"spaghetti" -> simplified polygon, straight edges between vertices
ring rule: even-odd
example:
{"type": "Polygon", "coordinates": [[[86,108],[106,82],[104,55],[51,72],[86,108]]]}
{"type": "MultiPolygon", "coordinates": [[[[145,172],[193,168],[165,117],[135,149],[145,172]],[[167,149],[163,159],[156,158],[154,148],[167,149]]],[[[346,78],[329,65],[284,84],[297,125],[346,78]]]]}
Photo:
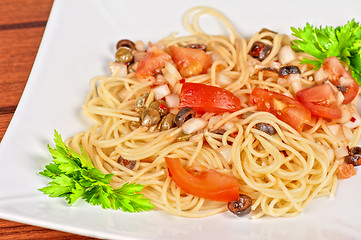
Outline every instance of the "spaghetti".
{"type": "MultiPolygon", "coordinates": [[[[180,158],[185,167],[214,169],[221,173],[237,177],[241,192],[250,196],[253,200],[252,209],[254,219],[264,215],[288,217],[295,216],[304,210],[308,203],[313,199],[325,196],[334,196],[338,181],[336,171],[346,155],[341,152],[348,146],[357,145],[361,132],[361,127],[348,128],[344,124],[350,121],[356,110],[354,102],[342,106],[343,115],[341,119],[329,120],[322,118],[314,118],[299,132],[269,112],[258,111],[256,106],[249,102],[249,96],[255,87],[261,88],[291,96],[295,94],[297,86],[310,87],[317,84],[317,75],[312,66],[298,63],[306,54],[293,52],[294,58],[286,64],[299,67],[301,73],[297,83],[277,76],[272,71],[281,67],[280,52],[292,43],[290,37],[267,30],[259,32],[249,39],[245,39],[237,33],[227,18],[214,9],[206,7],[197,7],[190,10],[185,14],[184,25],[191,35],[179,37],[171,35],[152,45],[168,51],[169,46],[185,46],[193,43],[204,44],[207,48],[207,54],[212,56],[212,64],[206,73],[188,77],[183,81],[203,84],[225,88],[240,99],[241,109],[234,112],[197,114],[207,125],[189,135],[187,140],[183,140],[179,137],[185,134],[180,126],[161,131],[157,127],[141,126],[140,121],[140,113],[134,108],[138,101],[145,94],[151,94],[155,86],[166,84],[173,95],[180,95],[183,82],[178,80],[183,78],[172,61],[168,61],[159,73],[142,79],[136,78],[129,65],[124,75],[115,70],[111,76],[99,76],[92,79],[90,92],[83,106],[83,112],[95,123],[90,128],[68,139],[67,144],[76,151],[80,151],[80,144],[92,159],[95,166],[104,173],[113,173],[112,185],[116,187],[128,182],[134,182],[144,185],[143,193],[156,207],[172,214],[188,217],[205,217],[228,210],[225,203],[201,198],[184,192],[169,176],[164,157],[180,158]],[[198,24],[198,18],[204,14],[209,14],[220,20],[230,31],[230,36],[210,36],[203,32],[198,24]],[[252,57],[249,53],[257,41],[273,47],[262,60],[252,57]],[[257,124],[266,124],[275,130],[275,134],[271,135],[257,128],[257,124]],[[119,160],[131,162],[135,165],[129,168],[119,160]]],[[[179,109],[175,107],[168,110],[176,114],[179,109]]]]}

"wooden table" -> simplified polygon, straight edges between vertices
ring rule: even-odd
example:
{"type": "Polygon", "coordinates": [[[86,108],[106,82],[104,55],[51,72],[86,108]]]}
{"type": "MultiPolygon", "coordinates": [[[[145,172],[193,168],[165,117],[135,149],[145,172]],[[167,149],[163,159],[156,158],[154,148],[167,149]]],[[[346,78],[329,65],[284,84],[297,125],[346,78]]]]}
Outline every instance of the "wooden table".
{"type": "MultiPolygon", "coordinates": [[[[41,40],[53,2],[53,0],[1,0],[0,3],[0,143],[3,137],[18,104],[28,78],[40,44],[41,40]]],[[[0,239],[94,239],[68,233],[37,227],[15,222],[0,219],[0,239]]]]}

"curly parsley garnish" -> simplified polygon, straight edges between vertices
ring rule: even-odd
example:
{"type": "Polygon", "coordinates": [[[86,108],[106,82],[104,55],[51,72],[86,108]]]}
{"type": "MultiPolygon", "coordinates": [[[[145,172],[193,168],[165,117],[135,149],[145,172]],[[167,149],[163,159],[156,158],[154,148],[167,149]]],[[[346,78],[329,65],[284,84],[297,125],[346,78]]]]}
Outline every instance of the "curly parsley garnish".
{"type": "Polygon", "coordinates": [[[346,64],[351,68],[353,77],[361,86],[361,25],[353,20],[352,20],[343,26],[339,26],[335,28],[330,26],[316,28],[308,23],[306,25],[303,29],[292,27],[293,35],[300,39],[293,41],[292,50],[305,52],[316,58],[318,60],[304,59],[300,63],[313,64],[317,70],[321,66],[324,60],[328,57],[334,56],[346,64]]]}
{"type": "Polygon", "coordinates": [[[87,202],[96,205],[100,205],[105,209],[111,208],[114,209],[121,209],[127,212],[137,212],[145,210],[150,210],[155,207],[139,193],[143,189],[143,185],[134,183],[130,184],[127,183],[116,189],[109,185],[113,174],[104,174],[94,167],[91,160],[84,150],[79,154],[66,146],[59,134],[55,130],[54,141],[57,147],[51,148],[48,144],[48,148],[53,158],[53,162],[46,166],[44,171],[38,173],[52,179],[49,185],[39,190],[51,197],[64,197],[71,206],[75,201],[81,197],[87,202]]]}

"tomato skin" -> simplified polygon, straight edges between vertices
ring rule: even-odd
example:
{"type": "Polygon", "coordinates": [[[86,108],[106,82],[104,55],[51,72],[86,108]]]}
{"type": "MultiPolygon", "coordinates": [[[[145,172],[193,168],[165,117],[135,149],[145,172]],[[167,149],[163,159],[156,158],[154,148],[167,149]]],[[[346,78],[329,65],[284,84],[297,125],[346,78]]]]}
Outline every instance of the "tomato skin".
{"type": "Polygon", "coordinates": [[[139,78],[149,76],[160,72],[161,69],[165,67],[166,62],[167,62],[171,60],[171,56],[158,47],[154,45],[148,49],[146,54],[138,63],[137,69],[136,69],[135,73],[135,77],[139,78]]]}
{"type": "Polygon", "coordinates": [[[327,83],[305,89],[301,90],[302,91],[297,92],[296,96],[299,101],[306,107],[310,110],[313,116],[321,117],[325,118],[334,119],[338,119],[342,117],[342,112],[337,106],[337,100],[333,90],[331,86],[327,83]]]}
{"type": "Polygon", "coordinates": [[[353,80],[350,86],[347,86],[347,90],[343,93],[344,97],[344,99],[343,104],[347,104],[351,102],[357,95],[359,90],[359,86],[358,85],[352,77],[350,73],[344,68],[337,57],[329,57],[324,60],[323,64],[323,68],[329,72],[330,76],[330,81],[335,85],[340,85],[339,81],[340,77],[345,77],[353,79],[353,80]]]}
{"type": "Polygon", "coordinates": [[[356,175],[356,170],[355,172],[354,165],[352,164],[346,164],[338,166],[337,173],[339,178],[342,179],[346,179],[351,177],[355,175],[356,175]]]}
{"type": "Polygon", "coordinates": [[[311,122],[311,113],[309,109],[305,107],[298,101],[294,99],[279,93],[256,87],[252,91],[250,97],[250,102],[257,106],[258,110],[270,112],[278,118],[300,132],[302,131],[304,125],[311,122]]]}
{"type": "Polygon", "coordinates": [[[239,195],[239,190],[238,179],[232,176],[220,173],[212,169],[199,172],[195,175],[190,173],[184,169],[179,158],[170,158],[166,157],[165,159],[169,174],[172,179],[180,188],[186,192],[196,196],[216,201],[228,202],[233,201],[237,199],[239,195]]]}
{"type": "Polygon", "coordinates": [[[189,107],[195,109],[197,113],[211,112],[215,113],[232,112],[236,111],[241,109],[240,100],[234,94],[227,90],[219,87],[207,85],[206,84],[194,83],[185,82],[182,87],[180,97],[181,100],[180,107],[189,107]]]}
{"type": "Polygon", "coordinates": [[[197,49],[180,47],[174,46],[170,46],[169,48],[172,58],[178,69],[183,78],[194,76],[201,74],[206,73],[208,69],[212,64],[212,57],[204,52],[203,50],[197,49]]]}

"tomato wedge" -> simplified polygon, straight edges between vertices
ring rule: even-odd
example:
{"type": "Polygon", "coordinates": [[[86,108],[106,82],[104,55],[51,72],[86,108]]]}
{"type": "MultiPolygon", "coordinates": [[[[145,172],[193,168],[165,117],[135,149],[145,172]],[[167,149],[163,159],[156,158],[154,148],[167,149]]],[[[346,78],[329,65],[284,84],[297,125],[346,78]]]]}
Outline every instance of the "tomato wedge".
{"type": "Polygon", "coordinates": [[[271,113],[281,120],[300,132],[302,131],[304,125],[311,122],[311,113],[309,109],[305,107],[298,101],[294,99],[279,93],[256,87],[252,91],[250,97],[250,102],[257,106],[258,110],[262,111],[266,111],[271,113]]]}
{"type": "Polygon", "coordinates": [[[180,47],[174,46],[170,46],[169,48],[172,58],[178,69],[182,77],[186,77],[195,76],[201,74],[206,73],[208,69],[212,64],[212,57],[206,54],[203,50],[197,49],[180,47]]]}
{"type": "Polygon", "coordinates": [[[136,69],[135,73],[135,77],[139,78],[140,77],[144,77],[159,73],[160,73],[161,69],[165,66],[166,62],[170,61],[171,59],[170,55],[169,55],[157,46],[153,45],[148,49],[146,54],[138,63],[137,69],[136,69]]]}
{"type": "Polygon", "coordinates": [[[351,177],[355,175],[356,175],[356,170],[355,172],[354,165],[352,164],[346,164],[338,166],[337,173],[339,178],[342,179],[346,179],[351,177]]]}
{"type": "Polygon", "coordinates": [[[305,89],[301,90],[302,91],[297,92],[296,96],[299,101],[306,107],[311,111],[312,115],[319,117],[327,118],[332,119],[338,119],[342,117],[342,112],[337,106],[337,100],[333,90],[331,86],[327,83],[305,89]]]}
{"type": "Polygon", "coordinates": [[[352,77],[350,73],[344,68],[337,57],[329,57],[324,60],[323,67],[323,69],[327,70],[329,72],[330,76],[330,81],[336,86],[343,87],[347,90],[342,91],[344,98],[343,104],[346,104],[351,102],[357,95],[359,90],[359,86],[358,85],[352,77]],[[342,86],[339,81],[341,77],[347,78],[350,79],[350,84],[347,86],[342,86]]]}
{"type": "Polygon", "coordinates": [[[182,87],[180,97],[181,101],[180,106],[183,107],[189,107],[195,109],[198,113],[211,112],[215,113],[232,112],[236,111],[241,109],[240,100],[234,94],[227,90],[219,87],[207,85],[206,84],[194,83],[185,82],[182,87]]]}
{"type": "Polygon", "coordinates": [[[172,179],[180,188],[186,192],[196,196],[216,201],[228,202],[233,201],[237,199],[239,195],[239,190],[238,179],[232,176],[220,173],[212,169],[199,172],[195,175],[192,174],[185,170],[182,165],[180,159],[176,158],[170,158],[166,157],[165,159],[169,174],[172,179]]]}

